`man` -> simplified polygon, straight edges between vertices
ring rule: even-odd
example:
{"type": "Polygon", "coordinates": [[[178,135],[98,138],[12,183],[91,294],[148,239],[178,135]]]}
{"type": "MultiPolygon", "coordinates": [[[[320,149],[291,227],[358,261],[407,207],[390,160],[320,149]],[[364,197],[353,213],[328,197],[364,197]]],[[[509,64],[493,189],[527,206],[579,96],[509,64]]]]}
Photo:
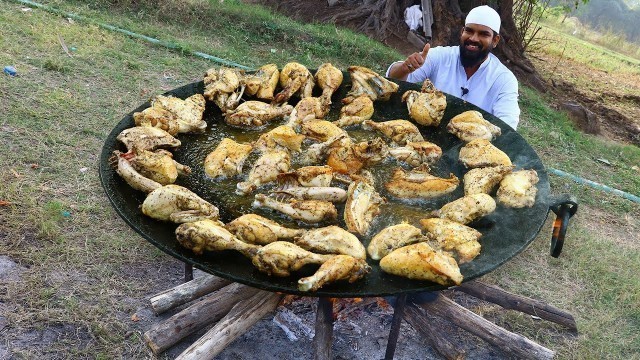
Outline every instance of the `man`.
{"type": "Polygon", "coordinates": [[[484,4],[471,10],[465,20],[465,25],[462,29],[459,46],[430,48],[430,44],[426,44],[422,52],[413,53],[404,61],[393,63],[386,72],[388,77],[417,83],[429,78],[439,90],[459,97],[498,117],[514,129],[518,126],[520,111],[518,104],[518,83],[513,73],[500,62],[491,52],[497,45],[500,39],[499,33],[501,21],[497,12],[484,4]]]}

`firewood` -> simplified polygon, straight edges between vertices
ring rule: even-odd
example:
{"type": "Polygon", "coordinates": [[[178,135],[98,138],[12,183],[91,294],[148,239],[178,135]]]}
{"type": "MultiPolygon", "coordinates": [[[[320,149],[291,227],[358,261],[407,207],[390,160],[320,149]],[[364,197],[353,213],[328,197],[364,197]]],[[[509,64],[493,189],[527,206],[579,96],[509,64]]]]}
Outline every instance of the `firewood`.
{"type": "Polygon", "coordinates": [[[577,325],[572,315],[562,310],[537,300],[508,292],[494,285],[487,284],[480,281],[472,281],[463,284],[455,289],[461,291],[485,301],[491,302],[501,306],[506,309],[510,309],[533,315],[552,322],[565,326],[573,331],[577,331],[577,325]]]}
{"type": "Polygon", "coordinates": [[[332,359],[331,355],[333,334],[333,305],[330,299],[321,297],[318,300],[318,305],[316,314],[315,335],[313,340],[314,360],[328,360],[332,359]]]}
{"type": "Polygon", "coordinates": [[[228,345],[243,334],[257,322],[269,313],[275,310],[282,297],[281,294],[265,291],[259,291],[251,297],[242,301],[232,308],[230,312],[204,335],[175,359],[178,360],[188,360],[192,359],[203,360],[212,359],[222,351],[228,345]]]}
{"type": "Polygon", "coordinates": [[[207,294],[219,289],[231,283],[231,281],[211,275],[205,275],[162,292],[153,296],[150,300],[152,309],[156,315],[162,314],[164,312],[175,307],[186,303],[207,294]]]}
{"type": "Polygon", "coordinates": [[[517,358],[528,359],[550,359],[554,357],[555,352],[536,343],[525,337],[508,331],[496,325],[438,293],[433,301],[428,301],[417,304],[414,301],[410,306],[418,306],[426,310],[428,313],[437,315],[446,319],[461,328],[479,337],[508,354],[517,358]]]}
{"type": "Polygon", "coordinates": [[[464,350],[460,349],[450,341],[443,332],[442,329],[437,328],[430,319],[428,319],[423,309],[413,306],[407,306],[405,309],[405,314],[404,319],[410,324],[426,338],[433,348],[445,358],[458,360],[464,358],[465,354],[464,350]]]}

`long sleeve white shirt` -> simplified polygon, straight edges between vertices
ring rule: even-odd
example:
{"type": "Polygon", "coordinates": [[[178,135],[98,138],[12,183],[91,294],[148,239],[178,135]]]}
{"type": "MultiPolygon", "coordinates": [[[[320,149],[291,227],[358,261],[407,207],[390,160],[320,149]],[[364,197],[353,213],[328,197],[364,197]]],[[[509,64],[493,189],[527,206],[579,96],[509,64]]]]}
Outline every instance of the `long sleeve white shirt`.
{"type": "MultiPolygon", "coordinates": [[[[477,71],[468,79],[460,60],[459,46],[444,47],[440,46],[429,50],[426,61],[420,68],[409,74],[407,81],[417,83],[430,79],[437,89],[454,96],[458,97],[475,105],[499,118],[515,130],[519,122],[520,110],[518,104],[518,81],[511,71],[502,64],[499,59],[492,54],[482,63],[477,71]],[[463,95],[462,87],[468,90],[463,95]]],[[[386,74],[389,76],[389,69],[386,74]]]]}

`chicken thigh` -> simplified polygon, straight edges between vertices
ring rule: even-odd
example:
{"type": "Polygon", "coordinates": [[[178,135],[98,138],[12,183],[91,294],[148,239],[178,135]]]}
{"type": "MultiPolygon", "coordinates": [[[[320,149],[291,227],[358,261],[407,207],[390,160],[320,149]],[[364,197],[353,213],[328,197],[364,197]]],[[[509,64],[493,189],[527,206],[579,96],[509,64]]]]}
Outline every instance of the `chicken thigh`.
{"type": "Polygon", "coordinates": [[[303,135],[297,134],[291,126],[287,125],[282,125],[273,129],[266,133],[262,134],[254,145],[256,149],[265,152],[274,149],[289,150],[287,151],[299,152],[303,141],[306,137],[303,135]]]}
{"type": "Polygon", "coordinates": [[[155,219],[165,221],[170,221],[176,223],[184,223],[207,219],[218,220],[219,211],[217,207],[204,200],[188,189],[181,186],[171,184],[163,186],[154,190],[148,194],[142,205],[142,212],[146,215],[155,219]]]}
{"type": "Polygon", "coordinates": [[[459,158],[462,163],[468,168],[472,168],[503,165],[504,166],[511,166],[512,163],[508,155],[485,139],[475,139],[466,144],[460,149],[459,158]]]}
{"type": "Polygon", "coordinates": [[[178,226],[175,232],[178,242],[184,247],[193,251],[196,255],[200,255],[205,251],[212,251],[235,250],[250,258],[257,253],[259,246],[246,243],[240,240],[222,226],[222,222],[206,219],[198,221],[185,223],[178,226]]]}
{"type": "Polygon", "coordinates": [[[355,258],[366,259],[366,253],[365,248],[358,238],[354,235],[338,226],[330,226],[307,231],[305,234],[294,239],[295,244],[307,250],[318,253],[329,254],[338,254],[349,255],[355,258]]]}
{"type": "Polygon", "coordinates": [[[204,161],[204,170],[207,175],[215,179],[221,177],[225,178],[234,176],[242,173],[242,169],[245,161],[253,149],[252,145],[238,143],[229,138],[224,138],[218,145],[215,150],[208,154],[204,161]]]}
{"type": "Polygon", "coordinates": [[[277,104],[281,104],[286,102],[294,95],[298,95],[300,98],[311,97],[313,88],[315,84],[313,76],[305,66],[296,62],[290,62],[285,65],[280,73],[280,85],[282,89],[279,93],[275,95],[273,102],[277,104]]]}
{"type": "Polygon", "coordinates": [[[440,178],[430,174],[428,166],[423,166],[407,172],[400,168],[395,169],[391,178],[384,186],[390,194],[400,198],[432,198],[444,195],[453,191],[459,186],[459,180],[452,172],[449,178],[440,178]]]}
{"type": "Polygon", "coordinates": [[[417,142],[407,141],[406,145],[402,147],[389,148],[389,154],[397,160],[405,163],[413,167],[419,167],[417,166],[432,164],[438,161],[442,155],[442,149],[437,145],[428,141],[419,141],[417,142]]]}
{"type": "Polygon", "coordinates": [[[440,248],[446,251],[455,251],[458,256],[460,264],[473,260],[480,252],[481,246],[478,241],[482,235],[479,231],[465,225],[447,219],[433,218],[419,220],[421,224],[434,241],[435,240],[440,248]]]}
{"type": "Polygon", "coordinates": [[[399,120],[393,120],[382,122],[377,122],[369,120],[365,120],[363,123],[363,129],[368,130],[372,129],[380,133],[398,145],[403,146],[408,142],[419,142],[424,141],[424,139],[418,128],[412,123],[410,121],[398,119],[399,120]]]}
{"type": "MultiPolygon", "coordinates": [[[[173,114],[177,124],[177,133],[199,133],[204,131],[207,125],[203,119],[203,115],[205,108],[205,98],[200,94],[195,94],[184,100],[176,97],[159,95],[154,98],[151,102],[152,108],[156,108],[163,109],[173,114]]],[[[145,114],[146,110],[142,112],[143,119],[152,114],[145,114]]],[[[176,125],[167,125],[167,129],[175,129],[176,125]]],[[[154,119],[147,119],[146,121],[153,123],[154,119]]],[[[157,119],[159,123],[163,119],[157,119]]],[[[134,114],[134,121],[137,115],[134,114]]]]}
{"type": "Polygon", "coordinates": [[[531,207],[534,205],[537,192],[536,184],[539,182],[539,178],[535,170],[519,170],[511,173],[505,176],[500,183],[500,186],[497,192],[497,198],[500,203],[508,207],[517,208],[531,207]]]}
{"type": "Polygon", "coordinates": [[[260,271],[274,276],[283,277],[289,276],[292,271],[296,271],[308,264],[322,264],[336,255],[326,255],[316,254],[303,249],[296,245],[288,242],[276,241],[258,249],[257,253],[253,256],[252,261],[253,265],[260,271]]]}
{"type": "Polygon", "coordinates": [[[259,186],[276,180],[279,174],[289,171],[290,167],[291,157],[287,150],[272,149],[264,153],[257,159],[249,173],[247,181],[238,183],[237,188],[238,193],[243,194],[249,194],[259,186]]]}
{"type": "Polygon", "coordinates": [[[305,229],[289,229],[271,220],[255,214],[246,214],[237,218],[224,226],[228,230],[244,242],[252,244],[265,245],[276,241],[289,240],[302,235],[305,233],[305,229]]]}
{"type": "Polygon", "coordinates": [[[291,172],[278,175],[278,182],[283,185],[310,187],[326,187],[330,186],[333,176],[333,171],[331,167],[325,165],[323,166],[305,166],[297,169],[291,172]]]}
{"type": "Polygon", "coordinates": [[[477,168],[471,169],[465,174],[463,179],[464,185],[464,191],[465,195],[469,195],[479,193],[491,194],[495,188],[500,182],[504,176],[510,173],[514,167],[513,165],[508,166],[506,165],[498,165],[500,166],[477,168]]]}
{"type": "Polygon", "coordinates": [[[381,100],[385,101],[388,100],[392,94],[398,91],[399,85],[381,76],[372,70],[361,66],[352,66],[348,68],[352,83],[352,87],[347,96],[343,99],[343,103],[349,103],[359,96],[364,95],[370,97],[372,101],[381,100]]]}
{"type": "Polygon", "coordinates": [[[447,126],[447,130],[466,143],[477,139],[484,139],[490,141],[494,140],[497,136],[501,135],[501,129],[497,126],[484,119],[481,113],[473,110],[469,110],[457,115],[451,119],[447,126]]]}
{"type": "Polygon", "coordinates": [[[330,108],[323,103],[321,98],[315,97],[306,97],[299,101],[294,108],[289,117],[288,125],[296,129],[298,129],[302,123],[310,121],[323,119],[330,110],[330,108]]]}
{"type": "Polygon", "coordinates": [[[410,118],[414,120],[419,124],[426,126],[438,126],[444,114],[446,107],[446,96],[440,91],[438,91],[428,78],[423,83],[421,92],[413,90],[406,91],[402,97],[402,101],[406,101],[410,118]]]}
{"type": "Polygon", "coordinates": [[[495,211],[496,207],[496,202],[491,196],[483,193],[464,196],[442,206],[440,210],[435,210],[434,215],[440,218],[451,220],[463,224],[467,224],[472,222],[495,211]]]}
{"type": "Polygon", "coordinates": [[[146,126],[137,126],[123,130],[116,138],[116,139],[124,144],[128,151],[139,151],[148,150],[152,151],[159,148],[165,148],[169,147],[174,148],[181,145],[180,141],[165,131],[159,128],[146,126]]]}
{"type": "Polygon", "coordinates": [[[230,68],[222,67],[218,69],[212,68],[207,71],[204,77],[204,86],[205,84],[204,96],[207,100],[212,101],[220,108],[223,113],[235,109],[238,105],[244,91],[245,87],[241,82],[242,76],[238,70],[230,68]]]}
{"type": "Polygon", "coordinates": [[[343,127],[360,124],[365,120],[370,120],[374,112],[374,105],[372,100],[368,96],[362,95],[352,100],[350,103],[343,106],[340,111],[340,115],[339,119],[333,122],[335,124],[340,127],[343,127]]]}
{"type": "Polygon", "coordinates": [[[365,236],[369,230],[374,218],[380,214],[380,205],[385,203],[385,199],[378,194],[373,186],[363,181],[355,181],[349,185],[347,197],[344,212],[344,218],[348,231],[365,236]]]}
{"type": "Polygon", "coordinates": [[[336,255],[322,264],[318,270],[311,276],[299,279],[298,282],[298,289],[301,291],[315,291],[327,284],[342,280],[347,280],[350,284],[362,278],[371,271],[371,267],[363,259],[359,259],[346,255],[336,255]]]}
{"type": "Polygon", "coordinates": [[[406,223],[402,223],[387,227],[374,236],[371,240],[367,248],[367,251],[370,257],[374,260],[379,260],[389,254],[394,250],[423,240],[424,238],[420,229],[412,225],[406,223]]]}

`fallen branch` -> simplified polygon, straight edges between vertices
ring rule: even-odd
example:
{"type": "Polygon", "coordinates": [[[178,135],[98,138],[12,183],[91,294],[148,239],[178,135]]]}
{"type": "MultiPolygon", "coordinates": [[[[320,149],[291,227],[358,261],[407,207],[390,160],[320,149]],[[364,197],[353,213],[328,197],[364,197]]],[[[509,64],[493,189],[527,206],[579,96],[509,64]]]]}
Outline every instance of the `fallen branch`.
{"type": "Polygon", "coordinates": [[[177,306],[184,304],[221,288],[231,283],[231,281],[211,275],[205,275],[155,295],[150,300],[152,309],[156,315],[162,314],[164,312],[177,306]]]}

